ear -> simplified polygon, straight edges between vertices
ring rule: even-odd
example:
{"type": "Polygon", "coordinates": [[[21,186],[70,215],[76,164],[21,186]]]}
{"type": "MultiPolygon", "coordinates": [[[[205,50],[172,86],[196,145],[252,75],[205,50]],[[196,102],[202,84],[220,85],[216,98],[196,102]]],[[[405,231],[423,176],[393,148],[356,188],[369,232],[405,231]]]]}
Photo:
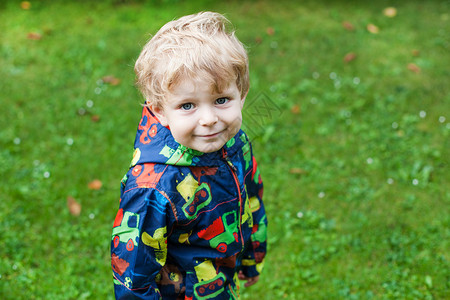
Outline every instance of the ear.
{"type": "Polygon", "coordinates": [[[168,122],[166,116],[165,116],[163,108],[159,106],[152,106],[154,105],[150,106],[151,111],[153,112],[163,126],[168,126],[168,122]]]}

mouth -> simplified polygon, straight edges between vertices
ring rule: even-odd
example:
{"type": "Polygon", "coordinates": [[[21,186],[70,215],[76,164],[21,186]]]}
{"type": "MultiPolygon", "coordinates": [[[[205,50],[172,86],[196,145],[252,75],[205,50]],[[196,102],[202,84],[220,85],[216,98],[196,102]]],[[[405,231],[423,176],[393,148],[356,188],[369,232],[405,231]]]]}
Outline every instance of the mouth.
{"type": "Polygon", "coordinates": [[[226,130],[222,130],[220,131],[212,134],[202,135],[197,135],[198,137],[203,138],[209,139],[210,138],[214,138],[218,136],[226,130]]]}

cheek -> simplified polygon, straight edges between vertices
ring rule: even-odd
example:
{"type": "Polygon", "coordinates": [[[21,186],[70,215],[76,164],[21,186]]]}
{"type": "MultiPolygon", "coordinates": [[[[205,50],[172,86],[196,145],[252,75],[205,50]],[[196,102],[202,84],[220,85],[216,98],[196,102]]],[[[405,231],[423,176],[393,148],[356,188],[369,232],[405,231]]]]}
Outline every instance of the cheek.
{"type": "Polygon", "coordinates": [[[230,119],[228,130],[228,138],[232,138],[233,136],[237,134],[242,125],[242,118],[239,116],[235,116],[231,121],[230,119]]]}
{"type": "Polygon", "coordinates": [[[186,139],[189,135],[192,130],[191,129],[188,125],[187,122],[173,122],[170,127],[172,134],[173,135],[175,139],[180,140],[186,139]]]}
{"type": "Polygon", "coordinates": [[[229,123],[234,123],[235,120],[239,120],[242,119],[242,112],[239,105],[241,105],[237,102],[235,102],[232,107],[229,107],[222,115],[224,120],[229,123]]]}
{"type": "Polygon", "coordinates": [[[239,111],[235,111],[234,114],[230,114],[230,116],[228,122],[234,126],[239,127],[241,126],[242,122],[242,115],[240,109],[239,111]]]}

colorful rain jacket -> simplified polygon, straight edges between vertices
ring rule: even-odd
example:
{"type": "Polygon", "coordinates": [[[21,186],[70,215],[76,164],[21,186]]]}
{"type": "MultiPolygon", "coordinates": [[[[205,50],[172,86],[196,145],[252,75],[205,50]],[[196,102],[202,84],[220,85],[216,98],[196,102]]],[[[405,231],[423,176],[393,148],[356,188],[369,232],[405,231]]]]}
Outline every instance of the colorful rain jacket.
{"type": "Polygon", "coordinates": [[[131,167],[122,180],[120,207],[114,222],[111,243],[111,253],[116,299],[235,299],[239,297],[239,285],[236,273],[241,270],[249,277],[259,275],[266,248],[266,219],[262,198],[262,183],[248,138],[242,130],[216,153],[202,153],[182,146],[173,139],[169,129],[161,125],[149,109],[145,107],[137,132],[134,153],[131,167]]]}

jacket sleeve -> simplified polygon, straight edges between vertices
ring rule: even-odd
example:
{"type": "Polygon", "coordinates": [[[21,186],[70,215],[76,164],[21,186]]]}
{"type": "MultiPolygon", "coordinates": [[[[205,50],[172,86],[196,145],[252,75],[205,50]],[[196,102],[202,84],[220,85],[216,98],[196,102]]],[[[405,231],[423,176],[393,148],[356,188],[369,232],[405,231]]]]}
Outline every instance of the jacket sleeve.
{"type": "Polygon", "coordinates": [[[111,243],[111,262],[114,278],[114,285],[116,299],[162,299],[157,284],[159,272],[165,263],[167,255],[167,233],[171,223],[169,215],[170,209],[169,201],[159,192],[151,188],[136,188],[123,192],[120,203],[120,207],[114,222],[111,243]]]}
{"type": "Polygon", "coordinates": [[[253,277],[258,275],[262,271],[264,258],[266,253],[267,241],[267,220],[264,205],[262,200],[263,196],[263,184],[256,160],[252,153],[251,160],[252,169],[251,176],[247,176],[246,181],[246,186],[248,195],[249,203],[253,218],[253,225],[251,238],[251,242],[248,244],[241,263],[243,272],[248,277],[253,277]]]}

